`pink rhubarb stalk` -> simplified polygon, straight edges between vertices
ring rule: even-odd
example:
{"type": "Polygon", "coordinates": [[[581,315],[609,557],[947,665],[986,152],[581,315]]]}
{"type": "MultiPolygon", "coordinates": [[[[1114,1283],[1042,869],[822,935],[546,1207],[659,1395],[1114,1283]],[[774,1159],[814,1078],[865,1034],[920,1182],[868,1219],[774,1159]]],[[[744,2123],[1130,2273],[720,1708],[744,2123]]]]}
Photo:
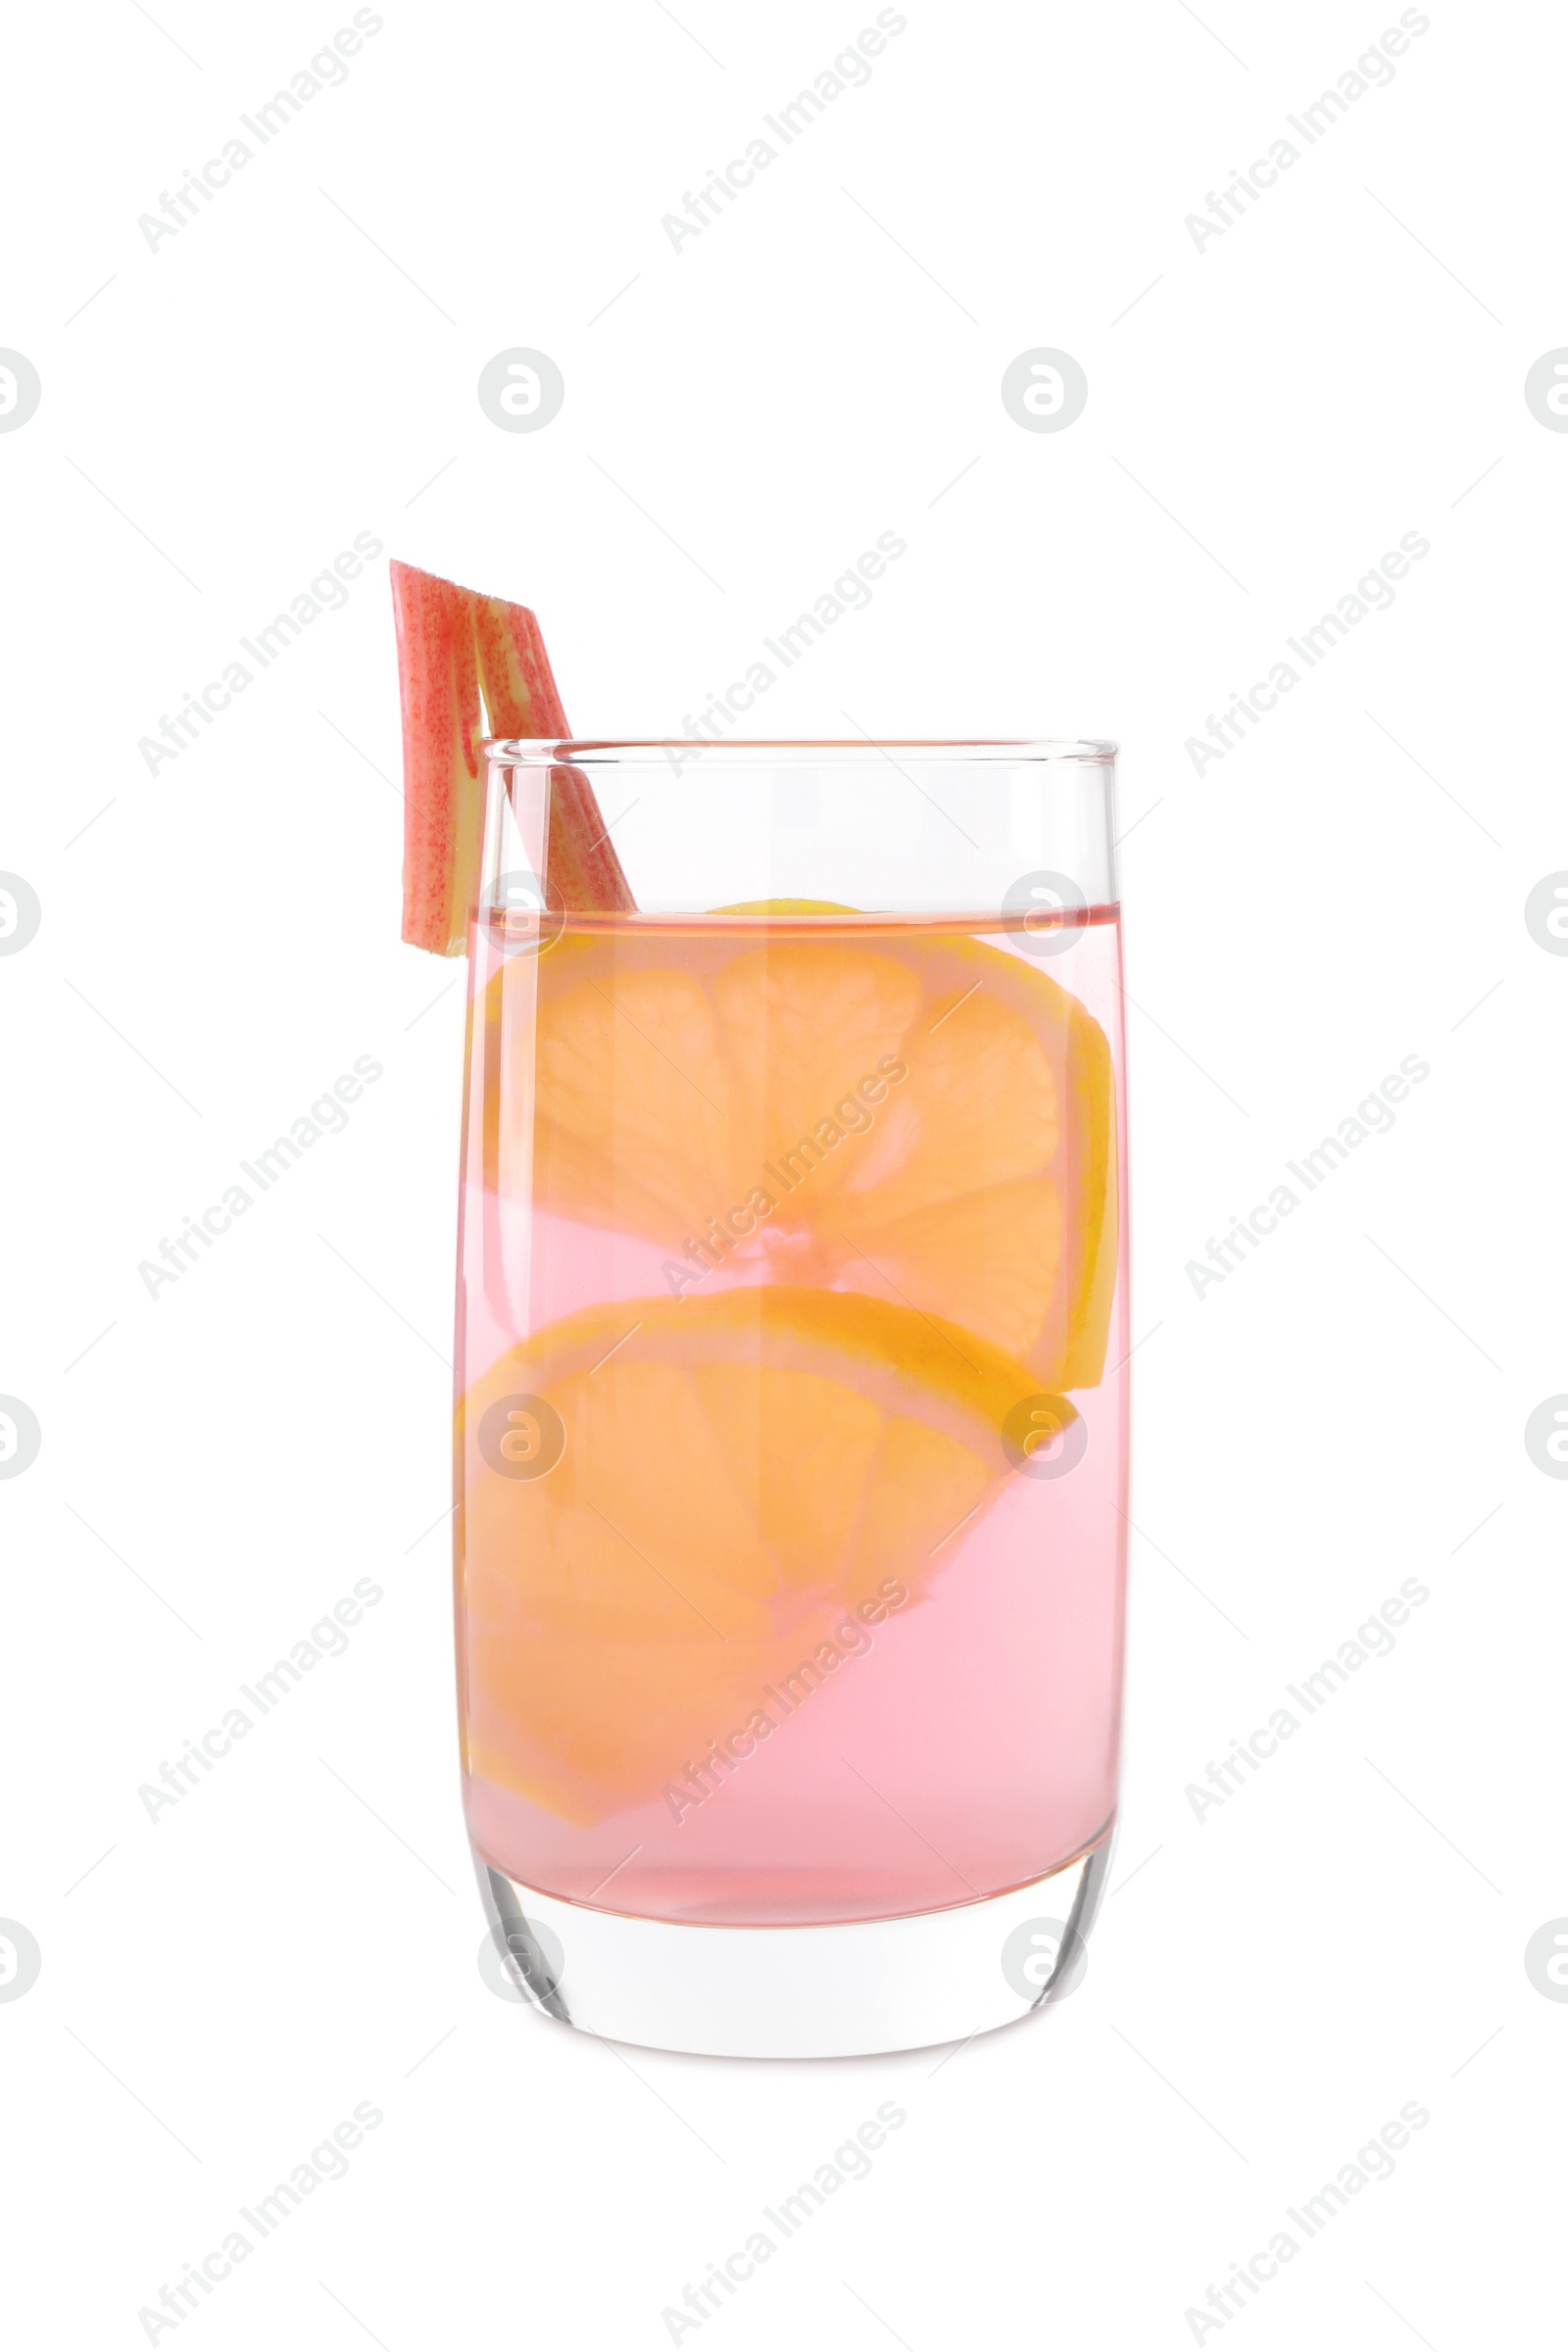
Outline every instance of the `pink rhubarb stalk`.
{"type": "MultiPolygon", "coordinates": [[[[390,565],[398,642],[406,799],[403,939],[447,957],[463,954],[479,889],[485,792],[481,735],[563,740],[570,734],[535,616],[526,608],[488,598],[395,561],[390,565]],[[481,730],[481,688],[489,729],[481,730]]],[[[585,773],[560,765],[553,771],[545,881],[551,904],[569,911],[630,909],[635,904],[585,773]]]]}

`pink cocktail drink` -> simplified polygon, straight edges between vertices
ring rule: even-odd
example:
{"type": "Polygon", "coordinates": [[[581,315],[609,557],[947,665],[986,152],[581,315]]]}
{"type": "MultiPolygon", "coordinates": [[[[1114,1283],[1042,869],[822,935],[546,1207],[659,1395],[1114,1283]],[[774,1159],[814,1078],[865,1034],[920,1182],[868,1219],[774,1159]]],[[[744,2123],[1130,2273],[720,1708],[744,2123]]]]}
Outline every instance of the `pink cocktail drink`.
{"type": "Polygon", "coordinates": [[[568,2025],[656,2047],[739,2056],[826,2056],[926,2046],[1020,2019],[1067,1989],[1107,1871],[1119,1717],[1126,1431],[1125,1167],[1112,745],[1087,741],[569,741],[539,625],[527,608],[394,564],[405,784],[404,939],[470,961],[457,1358],[455,1566],[465,1800],[484,1909],[486,1979],[568,2025]]]}
{"type": "Polygon", "coordinates": [[[1127,1340],[1119,950],[1114,908],[1089,906],[1053,935],[997,915],[901,918],[781,904],[703,917],[575,913],[519,937],[504,916],[480,920],[472,947],[459,1327],[459,1641],[467,1820],[477,1853],[514,1883],[575,1905],[671,1923],[763,1927],[895,1919],[999,1895],[1058,1872],[1107,1838],[1114,1812],[1121,1673],[1127,1340]]]}

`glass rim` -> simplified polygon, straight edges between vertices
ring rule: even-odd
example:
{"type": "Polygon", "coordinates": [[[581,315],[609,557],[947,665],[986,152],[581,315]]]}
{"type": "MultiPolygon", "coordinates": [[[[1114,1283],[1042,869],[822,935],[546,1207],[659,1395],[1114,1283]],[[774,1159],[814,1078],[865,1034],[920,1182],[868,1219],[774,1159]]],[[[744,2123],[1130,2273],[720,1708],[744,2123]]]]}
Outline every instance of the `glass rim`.
{"type": "Polygon", "coordinates": [[[680,767],[698,756],[715,754],[744,765],[841,765],[879,759],[938,764],[1035,764],[1112,768],[1119,746],[1109,739],[714,739],[699,737],[549,739],[485,737],[478,746],[493,764],[634,764],[667,760],[678,754],[680,767]]]}

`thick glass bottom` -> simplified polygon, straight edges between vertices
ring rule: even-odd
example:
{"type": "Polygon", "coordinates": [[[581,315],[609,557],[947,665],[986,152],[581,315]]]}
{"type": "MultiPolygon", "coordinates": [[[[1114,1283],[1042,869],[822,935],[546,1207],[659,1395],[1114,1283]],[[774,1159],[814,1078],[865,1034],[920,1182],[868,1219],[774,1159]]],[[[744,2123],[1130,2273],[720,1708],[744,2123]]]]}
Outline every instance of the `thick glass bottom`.
{"type": "Polygon", "coordinates": [[[473,1853],[481,1895],[507,1981],[544,2014],[598,2036],[663,2050],[729,2057],[814,2058],[879,2054],[959,2041],[1011,2023],[1064,1996],[1082,1979],[1086,1939],[1102,1890],[1112,1841],[1108,1830],[1092,1847],[1047,1876],[987,1899],[896,1918],[798,1927],[691,1926],[595,1909],[526,1887],[473,1853]]]}

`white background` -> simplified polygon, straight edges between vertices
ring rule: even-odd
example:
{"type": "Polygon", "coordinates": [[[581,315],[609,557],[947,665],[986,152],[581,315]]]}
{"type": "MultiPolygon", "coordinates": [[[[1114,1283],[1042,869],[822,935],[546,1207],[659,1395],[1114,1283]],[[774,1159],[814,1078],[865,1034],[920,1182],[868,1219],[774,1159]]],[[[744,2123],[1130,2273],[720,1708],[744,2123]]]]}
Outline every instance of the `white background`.
{"type": "Polygon", "coordinates": [[[1431,2122],[1218,2335],[1276,2347],[1523,2344],[1556,2319],[1564,2007],[1528,1981],[1526,1942],[1568,1909],[1559,1801],[1564,1487],[1527,1457],[1525,1418],[1568,1384],[1561,1316],[1562,959],[1526,931],[1526,893],[1568,861],[1561,699],[1566,437],[1526,409],[1526,369],[1568,339],[1561,228],[1562,17],[1543,6],[1432,4],[1429,30],[1236,224],[1199,249],[1184,222],[1398,20],[1396,7],[1136,0],[1114,9],[908,0],[906,30],[717,222],[674,252],[660,221],[875,18],[871,7],[609,0],[590,10],[390,4],[360,56],[184,228],[150,251],[137,220],[351,19],[348,8],[105,0],[12,21],[3,161],[10,248],[0,336],[41,373],[38,413],[0,442],[8,707],[0,861],[39,893],[40,933],[0,968],[8,1070],[3,1389],[39,1417],[37,1461],[2,1484],[6,1829],[0,1909],[38,1940],[40,1978],[1,2011],[8,2332],[24,2345],[143,2343],[138,2314],[362,2101],[384,2115],[351,2161],[169,2336],[222,2346],[661,2345],[669,2306],[888,2098],[906,2126],[699,2334],[704,2344],[1180,2346],[1188,2313],[1409,2101],[1431,2122]],[[397,694],[384,559],[174,761],[137,747],[355,537],[537,607],[578,728],[669,733],[886,529],[909,554],[766,700],[768,733],[1105,733],[1121,740],[1133,1102],[1137,1429],[1125,1807],[1110,1894],[1081,1990],[1039,2021],[951,2053],[789,2068],[622,2053],[506,2006],[485,1989],[457,1795],[443,1526],[462,988],[398,941],[397,694]],[[136,1268],[362,1054],[384,1065],[350,1120],[156,1300],[136,1268]],[[136,1791],[364,1576],[384,1592],[351,1640],[176,1807],[150,1822],[136,1791]],[[1184,1267],[1409,1054],[1431,1077],[1243,1267],[1199,1298],[1184,1267]],[[1431,554],[1247,739],[1200,776],[1184,745],[1409,531],[1431,554]],[[1412,1576],[1430,1599],[1253,1780],[1200,1821],[1185,1790],[1412,1576]],[[567,400],[544,432],[501,433],[474,397],[483,363],[517,344],[558,361],[567,400]],[[1004,368],[1036,345],[1075,355],[1091,396],[1066,432],[1023,432],[1000,402],[1004,368]]]}

